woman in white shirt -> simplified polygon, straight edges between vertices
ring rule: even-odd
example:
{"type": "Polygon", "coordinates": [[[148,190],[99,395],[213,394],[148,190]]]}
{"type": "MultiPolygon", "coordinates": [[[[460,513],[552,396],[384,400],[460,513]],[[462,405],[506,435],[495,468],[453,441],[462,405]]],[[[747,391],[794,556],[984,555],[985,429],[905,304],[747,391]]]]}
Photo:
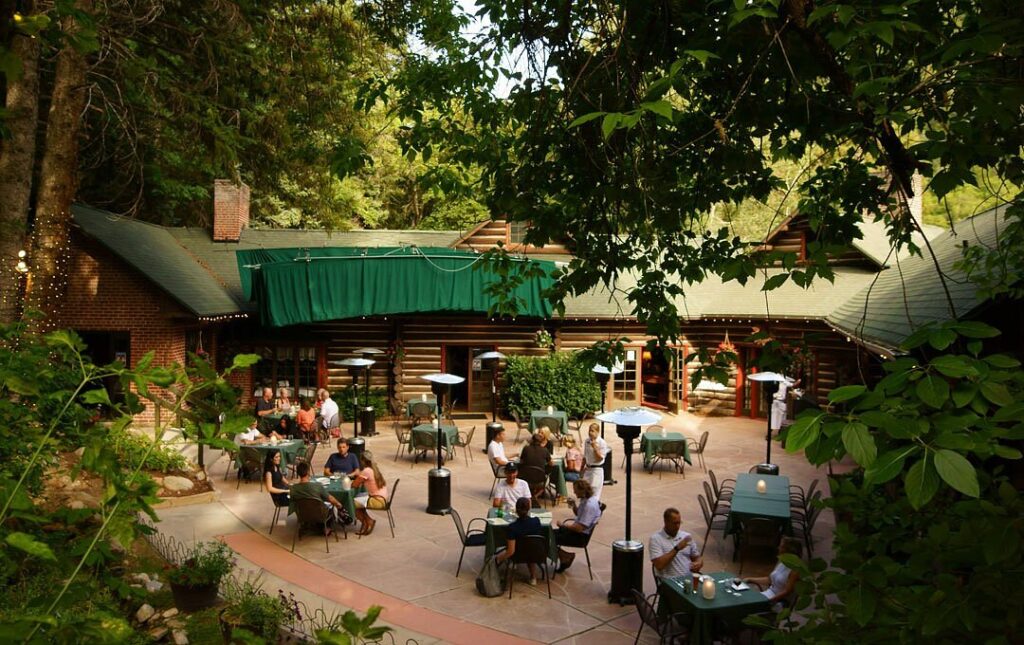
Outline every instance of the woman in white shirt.
{"type": "MultiPolygon", "coordinates": [[[[768,577],[752,577],[743,579],[747,582],[753,583],[762,589],[762,593],[772,604],[773,610],[781,610],[783,601],[791,601],[795,591],[795,585],[799,578],[799,573],[790,569],[786,565],[779,561],[768,577]]],[[[802,544],[799,539],[791,537],[784,537],[781,542],[778,551],[779,555],[791,554],[802,558],[802,544]]]]}
{"type": "Polygon", "coordinates": [[[586,465],[583,476],[593,489],[593,498],[600,500],[604,477],[603,465],[609,449],[608,445],[600,435],[600,427],[597,423],[593,423],[589,426],[588,437],[584,442],[584,460],[586,465]]]}

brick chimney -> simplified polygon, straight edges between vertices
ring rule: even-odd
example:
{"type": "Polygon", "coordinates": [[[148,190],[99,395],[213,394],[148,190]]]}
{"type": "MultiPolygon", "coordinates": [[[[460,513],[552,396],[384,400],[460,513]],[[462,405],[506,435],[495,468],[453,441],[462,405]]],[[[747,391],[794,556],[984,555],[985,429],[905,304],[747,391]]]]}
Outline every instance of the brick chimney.
{"type": "Polygon", "coordinates": [[[238,242],[242,229],[246,228],[249,222],[250,188],[244,183],[236,183],[231,180],[223,179],[218,179],[214,181],[213,238],[215,242],[238,242]]]}

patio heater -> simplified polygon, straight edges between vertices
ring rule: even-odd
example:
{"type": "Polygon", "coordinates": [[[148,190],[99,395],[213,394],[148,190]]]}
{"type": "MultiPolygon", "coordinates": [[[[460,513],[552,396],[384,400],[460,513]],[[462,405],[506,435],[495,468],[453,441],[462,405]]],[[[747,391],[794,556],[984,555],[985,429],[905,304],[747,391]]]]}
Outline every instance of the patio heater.
{"type": "Polygon", "coordinates": [[[443,453],[445,446],[442,419],[442,413],[445,397],[449,393],[452,385],[462,383],[466,379],[456,375],[444,373],[436,373],[420,377],[430,382],[436,399],[438,421],[435,450],[437,460],[436,467],[428,472],[428,500],[427,513],[437,515],[447,515],[451,509],[451,472],[443,466],[443,453]]]}
{"type": "Polygon", "coordinates": [[[505,355],[498,351],[488,351],[476,357],[483,361],[489,368],[491,375],[491,406],[492,418],[491,422],[486,425],[486,435],[483,453],[487,453],[487,447],[499,431],[503,430],[503,426],[496,418],[497,400],[496,377],[500,360],[504,359],[505,355]]]}
{"type": "Polygon", "coordinates": [[[772,423],[772,412],[770,403],[780,384],[792,385],[793,381],[784,375],[773,372],[757,372],[746,377],[750,380],[761,383],[769,404],[767,419],[766,450],[766,459],[764,463],[757,465],[757,474],[779,475],[779,467],[771,462],[771,449],[773,428],[772,423]]]}
{"type": "MultiPolygon", "coordinates": [[[[599,384],[601,395],[601,408],[602,416],[605,412],[606,396],[607,385],[612,376],[623,372],[623,365],[619,363],[609,367],[602,365],[595,365],[592,369],[599,384]]],[[[610,448],[605,458],[603,466],[604,472],[604,485],[613,485],[617,483],[613,478],[612,471],[612,451],[610,448]]],[[[604,422],[602,419],[601,424],[601,437],[604,438],[605,432],[604,422]]],[[[601,415],[596,418],[601,419],[601,415]]]]}
{"type": "Polygon", "coordinates": [[[632,590],[643,594],[643,572],[646,565],[643,542],[631,539],[631,481],[633,442],[641,433],[641,426],[651,425],[661,420],[661,415],[643,407],[628,407],[601,414],[597,418],[604,422],[616,424],[616,433],[623,441],[626,462],[625,517],[625,539],[613,541],[612,572],[612,585],[608,595],[608,602],[622,605],[633,604],[632,590]]]}
{"type": "Polygon", "coordinates": [[[386,353],[381,350],[367,347],[356,350],[354,353],[359,354],[364,359],[372,361],[371,365],[366,367],[366,373],[364,393],[364,405],[360,412],[363,431],[363,436],[375,436],[377,433],[375,429],[375,413],[374,409],[369,402],[369,397],[370,381],[372,365],[377,359],[377,357],[386,353]]]}
{"type": "Polygon", "coordinates": [[[333,361],[332,364],[340,365],[346,367],[352,380],[352,402],[353,424],[353,437],[348,441],[350,450],[358,456],[365,450],[365,440],[360,437],[359,432],[359,417],[358,386],[360,375],[365,370],[374,363],[374,361],[361,358],[349,358],[339,361],[333,361]]]}

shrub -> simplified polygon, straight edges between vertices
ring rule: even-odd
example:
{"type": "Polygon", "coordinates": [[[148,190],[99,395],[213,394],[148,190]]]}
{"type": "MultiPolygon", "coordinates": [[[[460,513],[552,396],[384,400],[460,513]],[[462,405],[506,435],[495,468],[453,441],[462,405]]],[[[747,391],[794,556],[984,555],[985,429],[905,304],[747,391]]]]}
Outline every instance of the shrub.
{"type": "Polygon", "coordinates": [[[112,428],[109,435],[109,439],[115,451],[125,465],[130,468],[135,466],[144,459],[143,469],[166,473],[173,471],[185,470],[188,464],[185,456],[171,447],[161,444],[149,449],[153,438],[124,429],[116,429],[112,428]]]}
{"type": "MultiPolygon", "coordinates": [[[[383,388],[371,388],[369,392],[369,403],[374,409],[375,419],[379,420],[391,414],[388,402],[387,390],[383,388]]],[[[339,416],[341,421],[352,422],[352,387],[348,386],[339,392],[339,397],[334,399],[339,406],[339,416]]],[[[358,390],[358,401],[360,408],[364,406],[366,400],[365,389],[361,386],[358,390]]]]}
{"type": "Polygon", "coordinates": [[[507,411],[517,413],[521,418],[528,417],[531,411],[552,405],[576,418],[590,413],[600,408],[600,390],[590,369],[585,366],[576,354],[558,352],[548,356],[538,357],[509,356],[505,373],[505,406],[507,411]]]}
{"type": "Polygon", "coordinates": [[[276,642],[280,628],[288,624],[299,617],[294,599],[288,599],[280,590],[276,597],[271,596],[263,591],[262,571],[256,575],[251,574],[240,579],[227,579],[222,590],[222,595],[227,606],[224,610],[224,617],[227,623],[238,629],[244,629],[269,642],[276,642]]]}
{"type": "Polygon", "coordinates": [[[235,567],[234,553],[226,544],[216,541],[198,542],[183,555],[180,563],[170,568],[167,575],[169,581],[175,584],[186,586],[219,585],[221,581],[235,567]]]}

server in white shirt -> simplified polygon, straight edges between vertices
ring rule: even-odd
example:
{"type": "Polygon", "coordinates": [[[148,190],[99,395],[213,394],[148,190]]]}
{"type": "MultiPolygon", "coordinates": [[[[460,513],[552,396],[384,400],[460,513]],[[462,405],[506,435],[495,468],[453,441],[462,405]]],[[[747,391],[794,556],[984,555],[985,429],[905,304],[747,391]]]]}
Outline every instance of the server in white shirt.
{"type": "Polygon", "coordinates": [[[584,442],[584,458],[586,466],[583,476],[590,484],[594,492],[593,495],[596,500],[600,500],[604,479],[604,473],[603,466],[610,447],[600,435],[600,426],[596,423],[591,423],[588,432],[588,437],[584,442]]]}

